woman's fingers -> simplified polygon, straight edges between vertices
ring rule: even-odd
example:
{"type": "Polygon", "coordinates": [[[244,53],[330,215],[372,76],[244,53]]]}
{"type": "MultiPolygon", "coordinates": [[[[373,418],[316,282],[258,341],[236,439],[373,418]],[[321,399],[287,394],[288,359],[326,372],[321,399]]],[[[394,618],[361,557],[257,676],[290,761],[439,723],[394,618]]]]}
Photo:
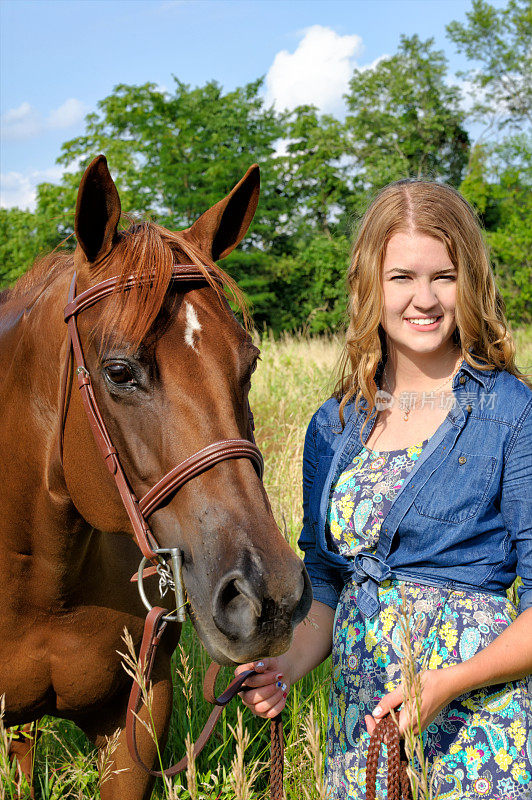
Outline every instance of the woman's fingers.
{"type": "Polygon", "coordinates": [[[238,665],[235,670],[235,676],[237,676],[243,672],[249,670],[254,670],[259,673],[267,671],[268,669],[266,662],[274,661],[274,659],[266,659],[238,665]]]}
{"type": "Polygon", "coordinates": [[[374,730],[376,726],[376,722],[372,716],[370,715],[365,715],[365,721],[367,730],[370,736],[372,735],[374,730]]]}
{"type": "Polygon", "coordinates": [[[382,697],[379,703],[372,713],[373,717],[378,720],[385,716],[392,708],[395,709],[399,704],[403,702],[404,697],[402,687],[398,687],[398,688],[382,697]]]}
{"type": "Polygon", "coordinates": [[[288,685],[283,679],[275,680],[276,675],[273,675],[273,680],[256,687],[246,689],[240,693],[245,704],[250,707],[254,707],[261,703],[267,702],[271,704],[277,700],[281,696],[287,697],[288,691],[288,685]]]}
{"type": "Polygon", "coordinates": [[[277,693],[283,686],[286,691],[286,684],[279,682],[274,683],[269,683],[256,688],[251,688],[241,692],[241,697],[247,705],[254,705],[259,702],[267,700],[277,693]]]}
{"type": "Polygon", "coordinates": [[[237,676],[244,671],[252,669],[259,673],[245,680],[246,689],[239,693],[244,703],[254,714],[266,718],[276,716],[285,705],[289,687],[289,682],[284,677],[280,667],[279,659],[273,658],[237,666],[235,672],[237,676]]]}
{"type": "Polygon", "coordinates": [[[258,674],[248,677],[244,684],[249,687],[256,688],[262,687],[271,684],[275,685],[276,683],[285,682],[282,670],[279,668],[278,659],[273,658],[258,662],[253,662],[243,665],[239,665],[235,670],[235,675],[239,675],[246,670],[255,670],[258,674]]]}
{"type": "Polygon", "coordinates": [[[287,698],[287,691],[282,691],[277,689],[269,698],[259,701],[255,704],[249,706],[244,697],[244,701],[255,715],[265,718],[274,718],[284,708],[287,698]]]}
{"type": "MultiPolygon", "coordinates": [[[[368,733],[372,734],[378,721],[388,714],[392,709],[395,710],[397,723],[400,735],[404,736],[406,730],[409,725],[409,721],[407,713],[404,707],[399,708],[404,700],[404,696],[402,686],[384,696],[370,715],[365,715],[365,722],[368,733]]],[[[415,735],[418,731],[418,726],[417,723],[411,727],[415,735]]]]}
{"type": "Polygon", "coordinates": [[[279,684],[283,682],[286,682],[282,673],[273,671],[269,671],[260,675],[253,676],[245,680],[245,685],[252,688],[260,688],[272,684],[272,685],[279,684]]]}

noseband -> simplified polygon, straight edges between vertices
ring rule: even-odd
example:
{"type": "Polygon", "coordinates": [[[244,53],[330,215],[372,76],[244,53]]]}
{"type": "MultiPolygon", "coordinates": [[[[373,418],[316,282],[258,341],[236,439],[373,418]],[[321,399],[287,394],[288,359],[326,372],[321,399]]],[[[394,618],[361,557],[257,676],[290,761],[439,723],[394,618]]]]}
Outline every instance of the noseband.
{"type": "MultiPolygon", "coordinates": [[[[62,379],[60,408],[62,416],[60,442],[61,460],[63,456],[64,427],[66,420],[67,389],[73,352],[78,385],[86,415],[95,441],[110,472],[114,479],[132,526],[135,538],[143,556],[138,574],[141,599],[148,609],[152,608],[144,594],[142,578],[146,562],[150,561],[159,572],[161,583],[172,586],[176,594],[177,611],[175,616],[168,615],[168,621],[185,621],[184,594],[181,579],[181,551],[177,548],[160,548],[146,519],[167,502],[169,497],[190,480],[206,471],[216,464],[229,459],[250,458],[259,477],[263,475],[263,458],[256,444],[244,439],[227,439],[210,444],[196,452],[166,474],[139,500],[130,486],[96,400],[89,371],[85,361],[77,324],[77,315],[113,293],[120,279],[113,277],[98,283],[76,296],[76,273],[73,274],[64,315],[68,330],[67,355],[62,379]],[[170,571],[163,559],[163,555],[170,555],[170,571]]],[[[173,266],[171,282],[188,285],[209,283],[205,273],[194,264],[173,266]]],[[[149,282],[149,278],[138,278],[131,276],[123,283],[122,290],[128,291],[134,286],[149,282]]]]}

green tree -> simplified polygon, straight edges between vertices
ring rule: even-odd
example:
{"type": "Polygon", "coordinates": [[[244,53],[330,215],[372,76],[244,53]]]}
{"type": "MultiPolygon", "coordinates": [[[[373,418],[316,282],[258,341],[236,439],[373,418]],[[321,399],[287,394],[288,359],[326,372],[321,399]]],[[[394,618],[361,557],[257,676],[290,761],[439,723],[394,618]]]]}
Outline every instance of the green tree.
{"type": "Polygon", "coordinates": [[[496,8],[484,0],[473,0],[471,10],[466,14],[467,24],[454,21],[447,26],[447,34],[460,51],[477,64],[461,74],[471,82],[476,99],[472,111],[476,117],[484,120],[488,117],[498,128],[532,123],[532,5],[530,0],[510,0],[505,8],[496,8]]]}
{"type": "Polygon", "coordinates": [[[524,133],[497,144],[480,144],[474,149],[467,175],[460,188],[465,197],[476,207],[486,227],[486,237],[491,250],[491,257],[510,320],[515,324],[532,321],[532,138],[524,133]]]}
{"type": "Polygon", "coordinates": [[[285,174],[284,180],[293,212],[292,222],[296,221],[302,223],[304,227],[316,230],[330,237],[331,227],[340,212],[345,210],[349,195],[350,172],[352,166],[346,157],[347,144],[344,125],[331,115],[319,115],[314,106],[299,106],[291,112],[286,122],[286,155],[284,159],[285,174]]]}
{"type": "Polygon", "coordinates": [[[44,183],[37,186],[37,200],[35,212],[25,211],[16,208],[0,209],[0,287],[11,285],[31,266],[36,259],[48,253],[58,246],[65,250],[73,250],[74,244],[72,236],[76,191],[68,189],[68,177],[64,184],[58,185],[44,183]]]}
{"type": "Polygon", "coordinates": [[[282,257],[275,261],[273,280],[271,284],[275,297],[275,301],[270,310],[270,324],[274,331],[302,329],[309,333],[320,333],[337,329],[344,321],[346,305],[346,276],[349,259],[350,242],[347,237],[339,236],[332,238],[323,234],[314,236],[306,243],[301,242],[299,247],[293,255],[282,257]]]}
{"type": "Polygon", "coordinates": [[[175,229],[187,227],[206,209],[226,194],[254,161],[261,163],[261,204],[253,225],[251,241],[267,244],[277,235],[280,220],[287,211],[285,198],[278,188],[277,165],[273,157],[276,140],[283,134],[280,120],[273,110],[266,108],[260,95],[261,79],[226,94],[215,80],[194,89],[176,79],[173,93],[160,91],[153,83],[140,86],[118,85],[107,98],[98,103],[98,112],[88,115],[86,134],[64,144],[59,162],[68,166],[80,161],[83,166],[100,151],[106,154],[122,198],[124,210],[149,214],[168,227],[175,229]]]}
{"type": "Polygon", "coordinates": [[[8,209],[0,208],[0,288],[13,283],[30,265],[38,254],[39,250],[38,239],[38,234],[35,215],[31,212],[14,208],[8,209]]]}
{"type": "Polygon", "coordinates": [[[357,160],[359,176],[363,181],[364,189],[377,189],[391,181],[405,177],[420,177],[441,178],[455,185],[459,185],[469,152],[469,137],[463,126],[465,114],[460,107],[460,94],[457,88],[446,83],[447,64],[443,51],[433,49],[433,38],[423,42],[415,35],[411,37],[402,36],[397,54],[381,60],[372,69],[355,69],[346,98],[349,113],[346,120],[351,153],[357,160]]]}

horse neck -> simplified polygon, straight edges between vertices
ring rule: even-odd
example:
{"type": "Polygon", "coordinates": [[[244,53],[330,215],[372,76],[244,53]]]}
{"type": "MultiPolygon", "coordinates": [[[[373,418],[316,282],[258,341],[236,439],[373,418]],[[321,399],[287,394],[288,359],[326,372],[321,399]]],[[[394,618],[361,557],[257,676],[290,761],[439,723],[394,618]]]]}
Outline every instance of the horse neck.
{"type": "Polygon", "coordinates": [[[12,553],[36,556],[54,566],[53,572],[59,582],[65,579],[74,580],[87,556],[87,541],[96,536],[77,512],[66,490],[58,447],[61,419],[59,404],[61,373],[66,354],[66,327],[62,317],[71,275],[65,274],[60,276],[35,298],[15,297],[0,306],[0,405],[2,412],[0,423],[0,471],[8,478],[2,489],[2,512],[0,523],[2,546],[12,553]]]}

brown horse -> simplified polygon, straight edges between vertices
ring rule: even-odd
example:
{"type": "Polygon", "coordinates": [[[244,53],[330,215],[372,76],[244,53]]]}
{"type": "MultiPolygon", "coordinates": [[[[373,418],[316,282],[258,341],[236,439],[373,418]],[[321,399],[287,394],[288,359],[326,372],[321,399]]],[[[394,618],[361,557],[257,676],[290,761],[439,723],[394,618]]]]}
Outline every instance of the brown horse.
{"type": "MultiPolygon", "coordinates": [[[[120,200],[103,155],[88,166],[79,189],[75,223],[77,247],[73,255],[52,255],[35,265],[2,300],[0,307],[0,463],[1,467],[0,566],[0,693],[6,697],[6,726],[25,723],[47,714],[73,720],[99,748],[116,729],[122,729],[114,759],[115,775],[102,786],[102,800],[149,798],[153,779],[133,764],[125,745],[124,728],[129,682],[117,654],[124,626],[140,643],[145,613],[131,578],[141,560],[131,525],[111,475],[96,446],[76,388],[61,409],[61,374],[69,350],[63,313],[72,276],[76,270],[78,293],[111,276],[121,277],[115,292],[78,315],[79,332],[96,399],[133,491],[140,497],[173,467],[203,447],[224,439],[252,439],[247,396],[258,352],[234,316],[219,284],[235,285],[214,262],[228,254],[245,235],[258,203],[259,169],[253,165],[232,191],[184,231],[174,233],[152,223],[137,224],[119,233],[120,200]],[[191,262],[211,268],[202,284],[187,285],[171,281],[174,265],[191,262]],[[136,286],[125,292],[125,280],[133,274],[136,286]]],[[[220,663],[246,662],[262,655],[280,653],[289,646],[293,628],[307,613],[311,595],[305,569],[277,528],[262,484],[249,458],[220,461],[184,485],[149,521],[159,547],[180,549],[189,614],[209,654],[220,663]]],[[[170,630],[159,651],[153,677],[155,726],[161,742],[165,739],[171,709],[172,689],[169,665],[175,641],[170,630]]],[[[155,764],[154,744],[139,725],[139,750],[145,762],[155,764]]]]}

